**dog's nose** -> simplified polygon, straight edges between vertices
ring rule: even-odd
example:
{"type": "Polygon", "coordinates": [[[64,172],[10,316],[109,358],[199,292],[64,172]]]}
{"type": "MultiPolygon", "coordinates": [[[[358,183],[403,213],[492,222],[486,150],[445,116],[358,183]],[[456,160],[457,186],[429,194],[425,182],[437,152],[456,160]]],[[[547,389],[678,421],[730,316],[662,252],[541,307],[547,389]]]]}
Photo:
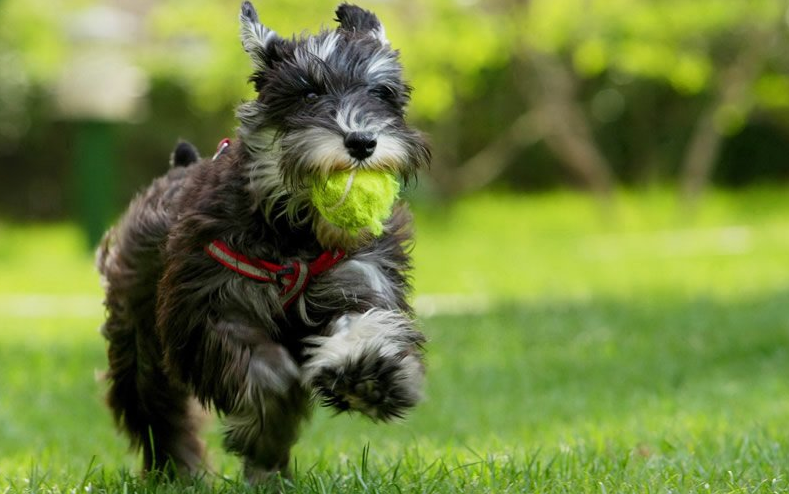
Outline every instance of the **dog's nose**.
{"type": "Polygon", "coordinates": [[[345,137],[344,143],[350,155],[357,160],[363,160],[369,157],[374,153],[377,143],[377,141],[374,134],[369,132],[352,132],[345,137]]]}

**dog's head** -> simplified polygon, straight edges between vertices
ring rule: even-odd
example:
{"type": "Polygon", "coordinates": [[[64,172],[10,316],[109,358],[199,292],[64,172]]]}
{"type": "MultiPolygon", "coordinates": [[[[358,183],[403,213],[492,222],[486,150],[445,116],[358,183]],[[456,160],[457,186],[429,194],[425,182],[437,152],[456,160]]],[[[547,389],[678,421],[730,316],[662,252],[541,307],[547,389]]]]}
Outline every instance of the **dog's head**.
{"type": "MultiPolygon", "coordinates": [[[[397,51],[391,48],[382,25],[374,13],[344,3],[335,10],[339,27],[335,30],[324,30],[316,35],[284,38],[260,23],[257,13],[249,2],[244,2],[240,14],[242,45],[252,60],[255,71],[251,78],[258,94],[257,99],[243,104],[237,112],[241,125],[239,135],[254,157],[266,156],[270,168],[273,164],[281,184],[290,193],[297,193],[315,179],[335,171],[359,168],[388,170],[407,180],[430,161],[430,153],[422,135],[405,124],[405,116],[410,89],[403,79],[397,51]]],[[[270,189],[273,178],[271,168],[257,172],[261,188],[270,189]]]]}

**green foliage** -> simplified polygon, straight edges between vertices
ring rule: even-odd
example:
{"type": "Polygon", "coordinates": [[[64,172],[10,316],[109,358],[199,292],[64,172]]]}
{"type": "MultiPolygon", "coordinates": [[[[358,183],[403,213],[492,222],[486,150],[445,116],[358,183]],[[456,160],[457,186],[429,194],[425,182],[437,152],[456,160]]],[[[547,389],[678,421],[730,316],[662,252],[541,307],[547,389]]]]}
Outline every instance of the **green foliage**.
{"type": "MultiPolygon", "coordinates": [[[[480,7],[462,6],[449,0],[435,0],[428,2],[407,3],[399,2],[365,6],[373,9],[382,21],[392,45],[401,50],[408,78],[417,89],[413,96],[413,110],[419,117],[436,119],[451,106],[457,93],[467,94],[474,89],[474,82],[482,68],[506,60],[506,51],[502,52],[501,34],[496,27],[498,16],[485,14],[480,7]]],[[[152,16],[150,27],[165,43],[181,39],[198,40],[196,49],[199,59],[211,63],[198,63],[191,57],[169,51],[158,51],[156,66],[173,77],[184,78],[194,93],[197,106],[209,110],[251,94],[249,89],[238,84],[250,71],[249,63],[238,42],[237,1],[219,2],[173,0],[159,3],[152,16]]],[[[260,6],[261,22],[284,36],[316,31],[322,28],[334,29],[333,14],[338,2],[322,0],[310,2],[306,7],[303,2],[287,1],[260,6]]]]}
{"type": "MultiPolygon", "coordinates": [[[[483,68],[502,63],[507,59],[506,41],[497,25],[502,21],[501,16],[487,13],[484,7],[444,0],[433,0],[419,3],[399,2],[371,5],[382,20],[393,45],[403,50],[403,59],[409,79],[419,89],[414,93],[413,106],[416,115],[435,120],[452,105],[457,94],[470,94],[483,68]]],[[[209,1],[167,0],[153,4],[143,18],[139,42],[117,48],[120,52],[130,54],[154,77],[164,77],[179,81],[189,89],[195,108],[209,112],[237,103],[240,99],[251,97],[251,87],[242,83],[251,71],[249,61],[241,48],[238,36],[238,11],[240,2],[235,0],[209,1]]],[[[62,0],[37,4],[24,0],[6,0],[0,4],[0,21],[5,27],[0,39],[20,60],[19,68],[33,84],[48,84],[56,79],[74,51],[82,48],[68,33],[75,15],[84,12],[96,2],[85,0],[62,0]]],[[[285,36],[325,28],[334,29],[333,17],[338,1],[316,0],[306,4],[293,0],[284,0],[259,6],[262,22],[285,36]]]]}
{"type": "MultiPolygon", "coordinates": [[[[68,45],[65,41],[65,27],[60,21],[74,6],[75,2],[61,1],[52,2],[44,0],[20,1],[6,0],[0,3],[0,24],[4,25],[0,33],[0,53],[12,54],[18,65],[10,70],[20,71],[25,79],[29,78],[38,83],[47,83],[53,81],[66,58],[68,45]]],[[[6,72],[2,78],[10,77],[6,72]]]]}
{"type": "MultiPolygon", "coordinates": [[[[504,3],[445,0],[393,1],[362,5],[378,13],[394,46],[401,50],[407,77],[415,88],[410,114],[435,136],[438,177],[453,177],[448,171],[491,146],[504,151],[502,161],[516,165],[533,159],[518,152],[551,133],[544,119],[534,119],[535,132],[517,132],[507,127],[531,109],[541,112],[553,93],[573,106],[588,123],[589,133],[619,180],[659,180],[676,175],[677,164],[686,162],[692,130],[712,125],[716,135],[733,136],[753,122],[754,110],[766,111],[776,128],[785,123],[789,102],[788,63],[784,48],[789,42],[786,16],[789,0],[609,0],[538,0],[504,3]],[[572,68],[566,78],[572,90],[564,91],[549,67],[572,68]]],[[[244,82],[252,68],[238,41],[238,0],[162,0],[133,8],[117,7],[139,23],[131,41],[89,39],[76,21],[99,4],[94,0],[4,0],[0,5],[0,64],[0,141],[15,143],[32,127],[26,105],[32,94],[52,94],[77,57],[96,52],[126,57],[148,74],[150,113],[144,125],[154,127],[164,120],[157,111],[189,120],[215,120],[223,127],[237,102],[253,97],[252,87],[244,82]],[[162,105],[154,108],[155,86],[162,81],[184,87],[188,97],[188,107],[162,105]]],[[[258,5],[262,22],[283,35],[334,27],[335,0],[282,0],[258,5]]],[[[563,164],[578,169],[567,157],[548,144],[555,161],[541,157],[543,169],[552,171],[563,164]]],[[[438,178],[438,187],[451,193],[451,178],[438,178]]],[[[51,108],[43,108],[36,118],[52,118],[51,108]]],[[[555,172],[545,183],[564,179],[555,172]]]]}
{"type": "MultiPolygon", "coordinates": [[[[730,57],[756,33],[764,31],[781,34],[785,40],[786,25],[783,18],[787,7],[786,1],[760,0],[745,2],[731,2],[727,0],[705,0],[701,1],[667,0],[652,2],[640,0],[622,0],[599,2],[580,0],[536,0],[531,2],[526,17],[525,41],[536,49],[558,54],[570,54],[578,72],[589,77],[598,75],[608,70],[631,76],[666,81],[682,94],[697,94],[713,84],[715,73],[731,61],[730,57]]],[[[780,42],[771,39],[763,50],[780,50],[780,42]]]]}
{"type": "Polygon", "coordinates": [[[772,73],[770,74],[764,74],[756,83],[754,89],[754,94],[760,104],[764,106],[784,109],[789,108],[789,75],[772,73]]]}

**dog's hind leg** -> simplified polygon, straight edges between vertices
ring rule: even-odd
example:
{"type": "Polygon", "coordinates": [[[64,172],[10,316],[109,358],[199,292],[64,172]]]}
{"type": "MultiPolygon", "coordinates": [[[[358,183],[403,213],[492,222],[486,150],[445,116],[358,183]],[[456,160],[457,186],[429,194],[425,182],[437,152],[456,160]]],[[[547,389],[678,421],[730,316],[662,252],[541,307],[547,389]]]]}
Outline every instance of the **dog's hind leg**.
{"type": "Polygon", "coordinates": [[[199,426],[198,411],[184,385],[173,381],[163,372],[162,351],[155,330],[155,310],[156,288],[161,269],[158,257],[161,239],[166,235],[166,218],[155,214],[155,209],[146,207],[147,196],[143,196],[134,203],[123,222],[107,234],[99,249],[97,263],[104,280],[106,295],[105,302],[108,317],[101,331],[109,343],[107,348],[109,368],[106,374],[109,384],[107,402],[119,427],[125,430],[133,447],[143,449],[143,471],[165,471],[169,476],[195,473],[202,464],[203,446],[197,435],[199,426]]]}
{"type": "Polygon", "coordinates": [[[201,414],[196,401],[192,399],[184,386],[173,382],[165,375],[158,360],[158,343],[152,335],[146,335],[130,320],[110,309],[110,315],[102,331],[109,341],[108,352],[109,367],[107,375],[110,384],[107,396],[107,401],[119,426],[126,430],[133,447],[143,449],[143,472],[160,471],[170,477],[197,473],[203,462],[203,445],[198,436],[201,414]]]}

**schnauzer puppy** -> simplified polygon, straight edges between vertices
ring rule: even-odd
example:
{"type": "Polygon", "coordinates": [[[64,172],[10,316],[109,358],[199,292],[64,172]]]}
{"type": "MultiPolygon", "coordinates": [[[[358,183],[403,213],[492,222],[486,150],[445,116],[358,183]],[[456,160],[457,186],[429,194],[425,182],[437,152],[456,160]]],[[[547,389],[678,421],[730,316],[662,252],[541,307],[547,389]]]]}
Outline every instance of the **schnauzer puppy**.
{"type": "Polygon", "coordinates": [[[133,200],[123,218],[105,235],[96,257],[106,293],[107,318],[102,330],[108,342],[108,403],[117,422],[143,452],[143,469],[188,475],[201,468],[205,452],[198,434],[200,407],[214,407],[225,420],[225,448],[243,457],[245,477],[253,483],[287,470],[291,448],[315,398],[339,410],[357,411],[379,421],[401,416],[419,400],[424,371],[421,347],[425,337],[415,329],[409,295],[411,218],[404,204],[396,204],[380,236],[364,229],[350,233],[322,217],[310,200],[310,185],[339,170],[368,169],[394,173],[405,182],[429,162],[430,153],[422,136],[403,120],[410,89],[403,81],[398,52],[392,49],[375,14],[345,3],[336,10],[338,29],[286,39],[260,23],[252,4],[244,2],[240,14],[242,44],[252,61],[257,99],[239,105],[237,139],[224,142],[215,157],[200,159],[194,146],[181,142],[171,157],[172,168],[133,200]]]}

